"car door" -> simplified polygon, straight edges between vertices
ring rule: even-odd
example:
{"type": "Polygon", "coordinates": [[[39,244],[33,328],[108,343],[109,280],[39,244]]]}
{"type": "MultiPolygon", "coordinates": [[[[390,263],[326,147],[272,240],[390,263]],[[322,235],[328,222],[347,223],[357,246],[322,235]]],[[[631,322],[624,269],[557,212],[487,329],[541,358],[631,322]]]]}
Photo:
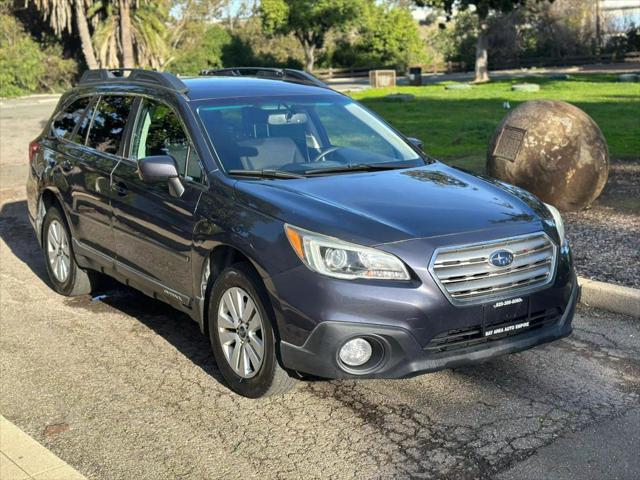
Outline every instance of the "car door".
{"type": "Polygon", "coordinates": [[[115,242],[118,268],[148,289],[158,293],[172,303],[190,305],[193,295],[193,283],[191,261],[194,228],[196,224],[196,208],[204,187],[205,178],[196,152],[177,111],[166,103],[145,98],[139,100],[136,117],[131,134],[128,157],[119,163],[112,176],[112,188],[118,193],[113,201],[115,242]],[[175,159],[181,182],[185,188],[181,197],[171,196],[167,182],[143,183],[138,174],[138,160],[153,155],[170,155],[175,159]]]}
{"type": "MultiPolygon", "coordinates": [[[[63,175],[56,181],[67,207],[76,253],[93,259],[103,265],[108,264],[113,257],[113,235],[111,229],[111,202],[110,175],[117,163],[123,136],[133,97],[116,96],[108,97],[96,95],[77,99],[78,107],[84,102],[85,108],[73,132],[60,138],[57,162],[63,175]]],[[[63,131],[65,122],[71,121],[72,116],[77,114],[74,110],[75,102],[55,118],[52,124],[52,133],[57,136],[63,131]]]]}
{"type": "Polygon", "coordinates": [[[103,264],[109,262],[115,254],[113,249],[114,239],[111,229],[112,214],[111,203],[113,193],[110,187],[110,175],[118,162],[123,144],[122,139],[127,120],[131,109],[132,97],[120,96],[96,96],[93,100],[70,140],[62,167],[70,200],[69,214],[73,228],[74,242],[79,254],[91,257],[103,264]]]}

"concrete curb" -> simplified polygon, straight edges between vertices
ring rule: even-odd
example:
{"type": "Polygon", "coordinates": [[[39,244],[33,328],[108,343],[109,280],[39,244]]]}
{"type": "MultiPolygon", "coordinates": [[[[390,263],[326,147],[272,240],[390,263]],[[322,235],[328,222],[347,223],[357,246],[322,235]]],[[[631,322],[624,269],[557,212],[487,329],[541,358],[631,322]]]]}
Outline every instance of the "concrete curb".
{"type": "Polygon", "coordinates": [[[0,414],[0,478],[10,480],[87,480],[85,477],[42,445],[36,441],[0,414]]]}
{"type": "Polygon", "coordinates": [[[603,282],[596,281],[581,277],[578,277],[578,282],[581,287],[581,297],[580,302],[588,306],[594,307],[631,316],[640,319],[640,289],[631,288],[603,282]]]}

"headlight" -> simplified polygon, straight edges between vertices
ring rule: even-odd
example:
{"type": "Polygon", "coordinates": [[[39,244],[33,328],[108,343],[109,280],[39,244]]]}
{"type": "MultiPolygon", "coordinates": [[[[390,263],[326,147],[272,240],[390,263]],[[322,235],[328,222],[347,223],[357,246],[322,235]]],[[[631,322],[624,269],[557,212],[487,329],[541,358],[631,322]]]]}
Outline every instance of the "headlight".
{"type": "Polygon", "coordinates": [[[549,204],[544,204],[552,215],[554,220],[555,226],[557,230],[561,245],[565,244],[565,231],[563,221],[560,213],[557,208],[549,204]]]}
{"type": "Polygon", "coordinates": [[[410,276],[404,264],[397,257],[379,250],[353,244],[298,228],[285,224],[285,232],[295,252],[309,268],[319,273],[333,277],[344,279],[354,279],[358,278],[400,280],[409,280],[410,276]]]}

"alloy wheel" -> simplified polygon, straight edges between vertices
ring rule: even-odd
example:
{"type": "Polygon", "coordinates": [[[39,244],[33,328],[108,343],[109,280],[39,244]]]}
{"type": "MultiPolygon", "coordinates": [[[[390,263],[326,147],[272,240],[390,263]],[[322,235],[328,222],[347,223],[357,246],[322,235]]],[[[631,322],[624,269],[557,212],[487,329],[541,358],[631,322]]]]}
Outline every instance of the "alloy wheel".
{"type": "Polygon", "coordinates": [[[218,309],[217,323],[219,339],[225,358],[235,373],[243,378],[251,378],[257,374],[264,361],[264,348],[263,321],[259,311],[250,295],[243,288],[233,287],[228,289],[222,294],[218,309]]]}
{"type": "Polygon", "coordinates": [[[59,221],[54,219],[49,225],[47,235],[47,257],[52,271],[55,277],[60,283],[64,283],[68,278],[70,272],[71,262],[69,242],[65,227],[59,221]]]}

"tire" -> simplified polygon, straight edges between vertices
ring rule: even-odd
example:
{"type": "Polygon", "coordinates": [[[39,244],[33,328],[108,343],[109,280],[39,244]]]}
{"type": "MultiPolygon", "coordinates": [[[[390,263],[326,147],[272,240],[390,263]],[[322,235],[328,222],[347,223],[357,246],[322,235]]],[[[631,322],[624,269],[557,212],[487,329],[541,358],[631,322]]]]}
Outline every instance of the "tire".
{"type": "Polygon", "coordinates": [[[289,376],[287,372],[281,368],[276,357],[276,342],[273,327],[273,315],[267,293],[258,275],[250,265],[241,262],[226,269],[218,276],[211,290],[208,313],[209,335],[212,349],[217,365],[229,387],[238,394],[251,399],[283,394],[296,385],[297,381],[289,376]],[[262,345],[262,354],[260,357],[260,345],[262,345]]]}
{"type": "Polygon", "coordinates": [[[57,293],[67,296],[77,296],[91,293],[92,287],[92,279],[89,273],[78,266],[75,259],[72,243],[72,237],[64,217],[58,208],[51,206],[44,217],[42,241],[46,267],[51,286],[57,293]]]}

